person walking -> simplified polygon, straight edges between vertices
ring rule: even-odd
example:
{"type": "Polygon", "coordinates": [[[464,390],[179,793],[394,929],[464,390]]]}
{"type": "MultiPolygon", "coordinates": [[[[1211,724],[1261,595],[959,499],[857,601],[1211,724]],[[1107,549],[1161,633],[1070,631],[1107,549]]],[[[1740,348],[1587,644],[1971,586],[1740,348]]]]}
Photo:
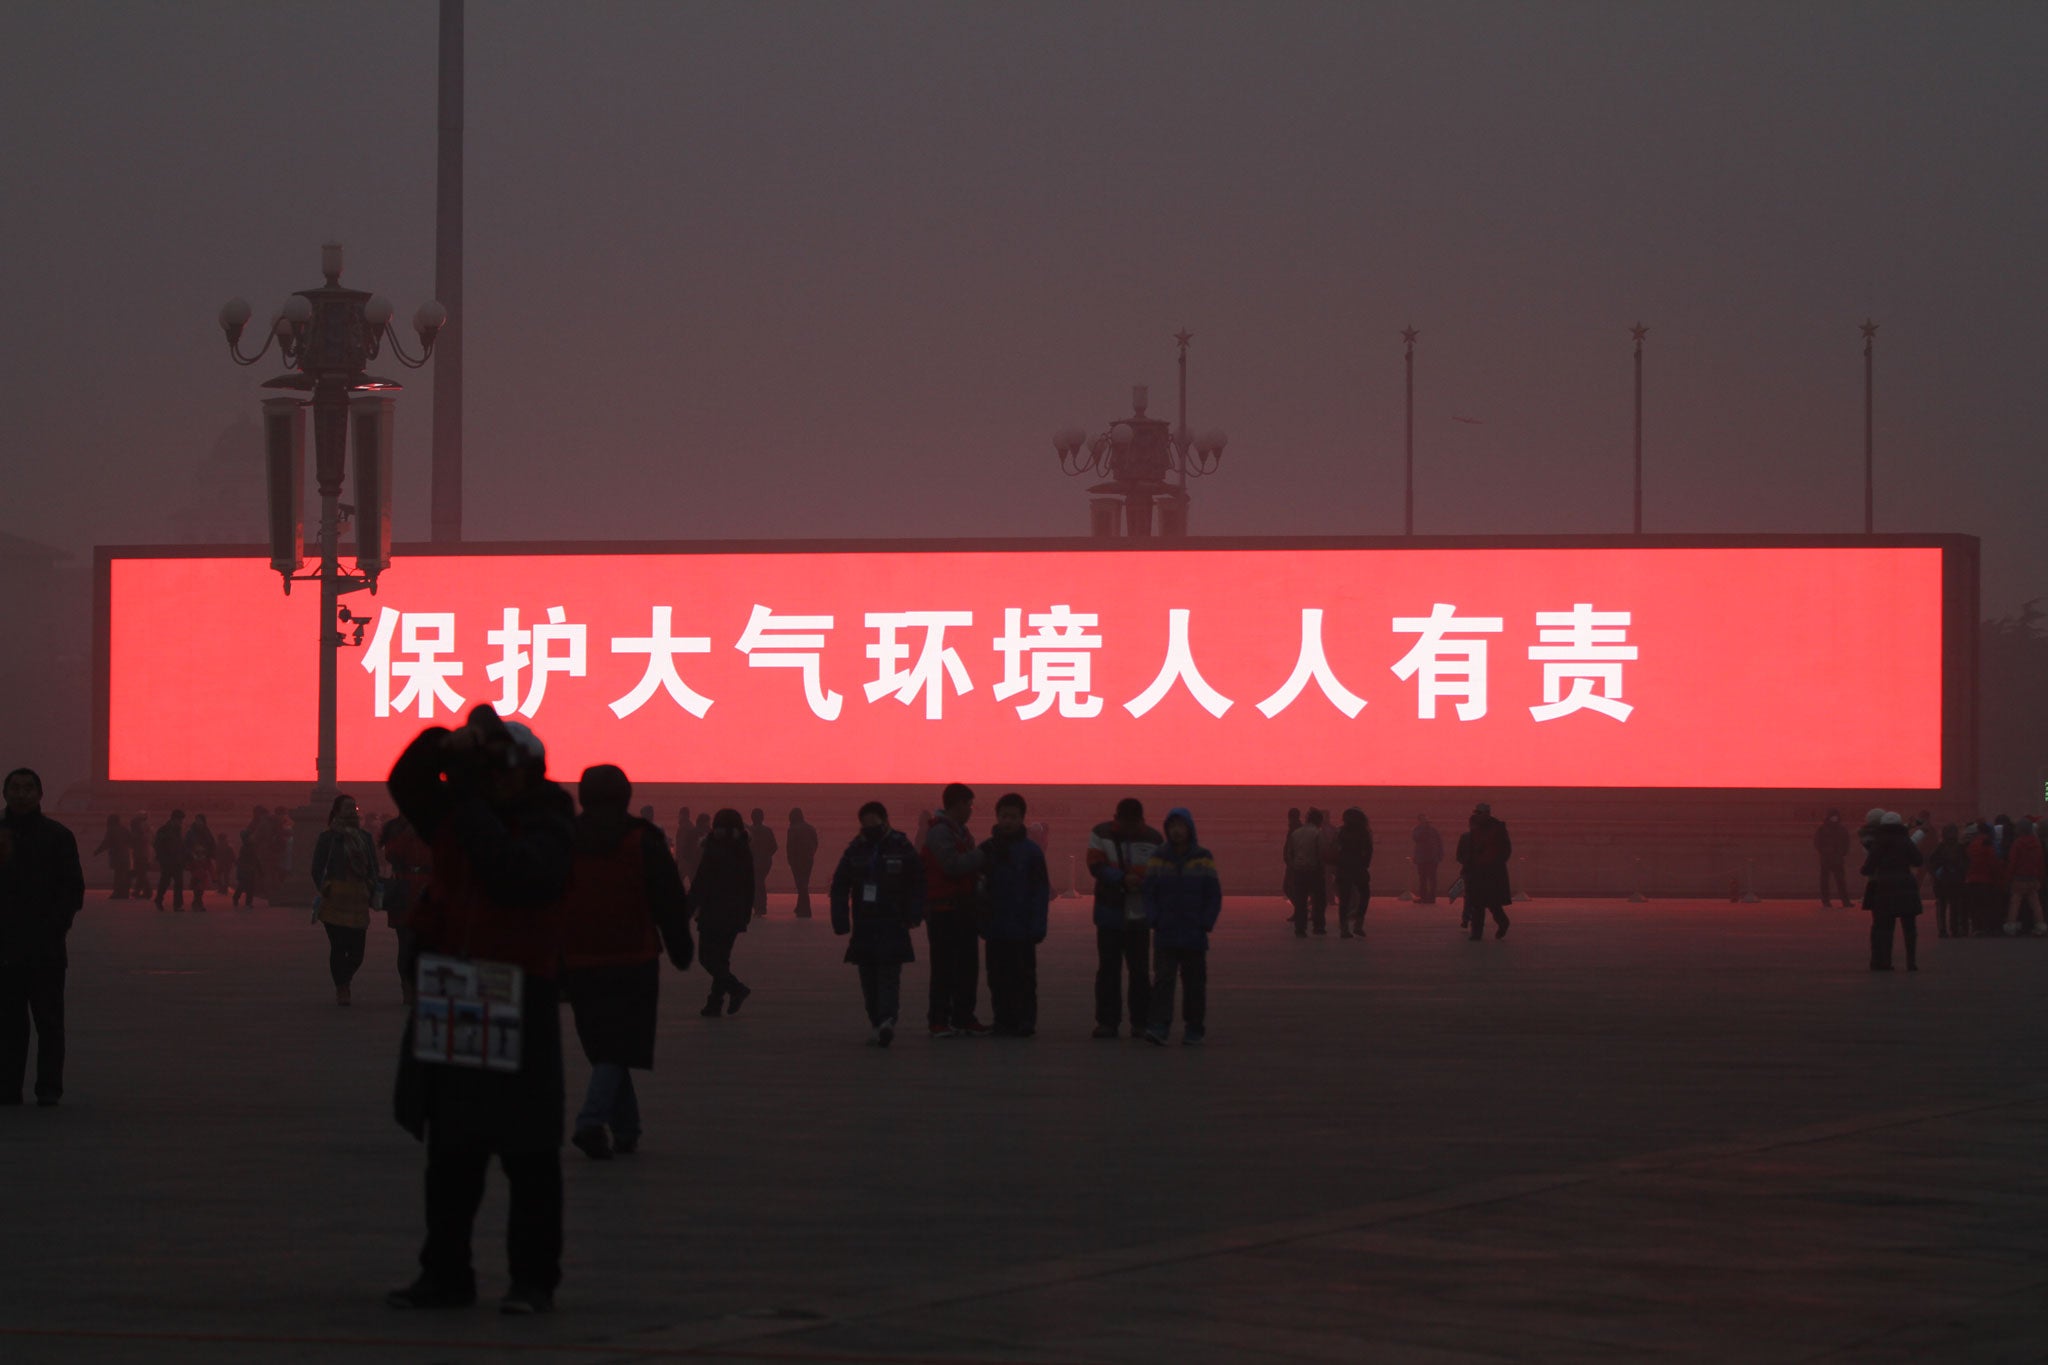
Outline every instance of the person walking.
{"type": "Polygon", "coordinates": [[[976,924],[978,878],[981,870],[981,854],[969,831],[975,797],[972,789],[956,781],[942,791],[941,808],[926,833],[922,854],[926,875],[926,933],[930,953],[928,1027],[931,1037],[985,1036],[991,1031],[975,1015],[979,985],[979,943],[976,924]]]}
{"type": "Polygon", "coordinates": [[[1294,894],[1294,880],[1291,861],[1291,846],[1294,834],[1303,826],[1303,816],[1300,808],[1288,808],[1286,819],[1286,827],[1282,843],[1282,867],[1281,898],[1288,903],[1288,912],[1282,917],[1285,922],[1292,924],[1296,913],[1293,906],[1294,894]]]}
{"type": "Polygon", "coordinates": [[[747,930],[755,902],[755,868],[759,865],[749,846],[749,834],[736,808],[719,810],[699,854],[696,877],[690,886],[689,906],[698,923],[699,959],[711,979],[710,992],[700,1014],[713,1019],[724,1013],[737,1013],[752,991],[732,973],[732,953],[738,936],[747,930]]]}
{"type": "Polygon", "coordinates": [[[1866,880],[1863,907],[1872,914],[1870,937],[1870,971],[1891,971],[1895,923],[1902,933],[1909,972],[1917,970],[1917,918],[1921,910],[1916,871],[1922,860],[1898,812],[1882,813],[1860,873],[1866,880]]]}
{"type": "Polygon", "coordinates": [[[687,880],[694,876],[698,851],[704,836],[692,819],[690,807],[684,806],[679,808],[674,843],[674,853],[680,874],[687,880]]]}
{"type": "Polygon", "coordinates": [[[111,900],[128,900],[133,878],[128,831],[119,814],[109,813],[102,839],[93,852],[93,856],[106,855],[112,880],[111,900]]]}
{"type": "Polygon", "coordinates": [[[1149,859],[1140,889],[1146,916],[1155,936],[1155,970],[1146,1040],[1163,1047],[1170,1036],[1176,983],[1183,989],[1183,1045],[1200,1045],[1206,1037],[1207,957],[1210,937],[1222,910],[1222,892],[1212,854],[1197,842],[1194,820],[1187,807],[1171,809],[1164,823],[1165,841],[1149,859]]]}
{"type": "Polygon", "coordinates": [[[778,848],[778,841],[771,828],[766,824],[764,812],[761,808],[753,808],[747,833],[754,869],[754,917],[765,917],[768,912],[767,883],[778,848]]]}
{"type": "Polygon", "coordinates": [[[572,867],[564,900],[566,940],[562,955],[562,990],[571,1005],[577,1035],[591,1070],[584,1102],[574,1122],[571,1143],[596,1161],[637,1151],[643,1129],[631,1071],[653,1068],[659,992],[659,963],[664,950],[675,969],[686,972],[692,961],[685,888],[663,831],[645,816],[630,817],[631,783],[616,765],[597,765],[582,772],[578,792],[582,810],[575,823],[572,867]]]}
{"type": "Polygon", "coordinates": [[[1850,898],[1846,886],[1846,860],[1851,847],[1850,833],[1843,821],[1839,810],[1830,808],[1813,838],[1813,845],[1819,860],[1821,899],[1824,908],[1832,908],[1831,894],[1839,896],[1842,908],[1850,908],[1850,898]]]}
{"type": "Polygon", "coordinates": [[[2048,865],[2041,836],[2041,825],[2029,819],[2016,827],[2007,856],[2009,896],[2003,929],[2008,936],[2020,934],[2022,909],[2028,911],[2034,937],[2048,936],[2048,920],[2044,920],[2041,894],[2044,872],[2048,865]]]}
{"type": "Polygon", "coordinates": [[[261,888],[261,843],[263,836],[263,827],[268,818],[266,809],[260,806],[254,808],[250,823],[239,832],[234,871],[234,887],[231,897],[231,905],[244,905],[253,909],[255,897],[261,888]]]}
{"type": "Polygon", "coordinates": [[[1118,1038],[1127,986],[1128,1014],[1134,1039],[1148,1025],[1152,964],[1151,933],[1140,892],[1146,865],[1163,840],[1163,835],[1145,823],[1142,802],[1126,797],[1117,804],[1114,819],[1093,827],[1086,857],[1094,889],[1093,914],[1097,945],[1096,1001],[1094,1039],[1118,1038]]]}
{"type": "Polygon", "coordinates": [[[192,908],[194,912],[205,912],[205,896],[216,874],[217,841],[203,812],[194,814],[185,838],[186,868],[192,894],[192,908]]]}
{"type": "Polygon", "coordinates": [[[1939,838],[1927,856],[1928,884],[1934,900],[1938,938],[1968,937],[1969,929],[1964,907],[1964,883],[1968,868],[1968,859],[1956,825],[1948,824],[1942,827],[1939,838]]]}
{"type": "Polygon", "coordinates": [[[1287,857],[1295,937],[1306,937],[1312,921],[1314,935],[1325,935],[1325,919],[1328,902],[1328,881],[1326,872],[1324,814],[1318,807],[1306,811],[1303,825],[1288,836],[1287,857]]]}
{"type": "Polygon", "coordinates": [[[165,896],[172,893],[174,912],[184,911],[185,873],[184,811],[175,809],[169,818],[153,835],[153,845],[158,873],[158,881],[154,899],[155,906],[160,912],[165,910],[165,896]]]}
{"type": "Polygon", "coordinates": [[[1343,812],[1341,827],[1337,831],[1334,869],[1338,903],[1341,938],[1364,938],[1364,923],[1371,895],[1370,871],[1374,852],[1373,838],[1367,818],[1360,808],[1352,807],[1343,812]]]}
{"type": "Polygon", "coordinates": [[[1418,815],[1411,839],[1412,843],[1411,858],[1416,874],[1416,900],[1418,904],[1435,904],[1438,892],[1438,870],[1444,855],[1444,843],[1441,833],[1430,821],[1426,814],[1418,815]]]}
{"type": "Polygon", "coordinates": [[[329,964],[337,1005],[351,1005],[351,981],[364,961],[368,924],[383,883],[374,843],[361,825],[360,811],[354,797],[340,793],[330,807],[328,826],[316,839],[312,862],[312,879],[317,891],[313,920],[322,924],[330,945],[329,964]]]}
{"type": "Polygon", "coordinates": [[[1037,947],[1047,935],[1051,889],[1043,849],[1027,835],[1025,820],[1027,805],[1022,795],[1011,791],[998,799],[992,836],[980,845],[979,929],[984,940],[994,1035],[1023,1038],[1035,1036],[1037,1012],[1037,947]]]}
{"type": "Polygon", "coordinates": [[[395,959],[404,1003],[410,1007],[416,1003],[418,947],[412,916],[431,880],[431,851],[403,815],[385,821],[378,835],[378,846],[388,872],[383,884],[382,908],[395,939],[395,959]]]}
{"type": "Polygon", "coordinates": [[[1490,913],[1495,923],[1495,940],[1504,937],[1511,924],[1504,908],[1512,899],[1508,871],[1513,849],[1506,824],[1493,817],[1489,803],[1479,803],[1470,817],[1468,831],[1459,838],[1456,854],[1464,884],[1466,924],[1471,942],[1482,940],[1486,916],[1490,913]]]}
{"type": "Polygon", "coordinates": [[[561,1275],[564,1084],[557,971],[565,940],[561,904],[573,863],[574,807],[566,791],[546,777],[545,747],[525,724],[502,721],[488,705],[478,705],[456,731],[430,725],[401,753],[387,783],[396,806],[432,850],[432,883],[413,914],[421,952],[459,956],[518,975],[520,1056],[516,1071],[420,1062],[414,1051],[414,1022],[408,1022],[394,1107],[400,1124],[427,1144],[425,1191],[427,1233],[415,1282],[386,1296],[393,1308],[454,1308],[474,1302],[476,1292],[470,1240],[490,1161],[496,1155],[510,1188],[507,1247],[512,1279],[500,1311],[517,1314],[551,1311],[561,1275]]]}
{"type": "Polygon", "coordinates": [[[890,828],[885,805],[871,800],[858,810],[860,831],[841,856],[827,893],[834,934],[850,938],[844,960],[857,966],[873,1047],[888,1048],[893,1040],[900,1010],[900,980],[902,965],[915,960],[911,932],[925,916],[927,877],[920,853],[906,836],[890,828]]]}
{"type": "Polygon", "coordinates": [[[43,785],[37,772],[18,767],[0,783],[6,808],[0,819],[0,1105],[22,1104],[32,1028],[37,1047],[33,1090],[38,1106],[55,1106],[63,1094],[66,1045],[64,1001],[68,959],[66,937],[84,901],[84,878],[76,841],[70,829],[42,813],[43,785]]]}
{"type": "Polygon", "coordinates": [[[809,886],[819,845],[819,836],[815,827],[807,823],[800,808],[791,808],[784,851],[796,888],[795,917],[802,919],[814,918],[809,886]]]}

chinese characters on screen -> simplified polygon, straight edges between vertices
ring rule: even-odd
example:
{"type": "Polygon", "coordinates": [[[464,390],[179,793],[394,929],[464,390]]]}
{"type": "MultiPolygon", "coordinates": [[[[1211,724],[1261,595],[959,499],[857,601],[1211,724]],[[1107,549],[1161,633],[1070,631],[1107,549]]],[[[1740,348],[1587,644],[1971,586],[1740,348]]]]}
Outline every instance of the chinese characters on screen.
{"type": "MultiPolygon", "coordinates": [[[[1027,721],[1049,715],[1084,720],[1102,715],[1106,699],[1092,691],[1092,660],[1106,646],[1095,615],[1058,603],[1043,612],[1005,607],[1000,636],[976,637],[974,613],[957,609],[864,613],[865,654],[874,676],[863,681],[860,694],[870,706],[891,698],[907,708],[921,703],[926,720],[942,720],[947,695],[963,696],[976,688],[966,657],[999,656],[1001,676],[989,692],[1027,721]]],[[[1548,723],[1583,711],[1625,723],[1634,708],[1624,700],[1623,665],[1639,656],[1627,637],[1633,614],[1580,602],[1566,610],[1535,612],[1527,659],[1542,663],[1541,700],[1525,702],[1534,720],[1548,723]]],[[[1444,702],[1458,721],[1476,721],[1489,713],[1488,658],[1493,636],[1507,644],[1507,620],[1500,616],[1461,615],[1453,604],[1435,603],[1428,615],[1392,617],[1393,647],[1414,639],[1389,667],[1398,680],[1414,683],[1417,719],[1435,720],[1444,702]]],[[[455,683],[463,674],[456,612],[401,612],[382,608],[361,665],[373,676],[375,715],[414,714],[423,721],[460,713],[467,702],[455,683]]],[[[497,657],[482,670],[501,714],[537,717],[553,677],[587,677],[588,631],[556,606],[528,626],[518,607],[504,607],[500,623],[483,637],[497,657]]],[[[821,720],[837,721],[847,698],[826,685],[824,654],[835,616],[786,614],[757,603],[733,648],[747,656],[748,667],[798,670],[805,704],[821,720]]],[[[687,657],[712,652],[710,636],[678,635],[673,606],[652,606],[647,635],[610,637],[612,655],[646,657],[639,683],[608,706],[622,720],[664,693],[676,707],[701,720],[715,703],[687,682],[687,657]]],[[[1170,608],[1164,659],[1150,685],[1117,705],[1142,718],[1179,686],[1218,719],[1238,703],[1213,687],[1197,665],[1191,609],[1170,608]]],[[[1323,649],[1324,610],[1303,608],[1298,655],[1284,681],[1254,707],[1269,719],[1291,707],[1312,685],[1347,718],[1357,718],[1368,704],[1339,679],[1323,649]]]]}

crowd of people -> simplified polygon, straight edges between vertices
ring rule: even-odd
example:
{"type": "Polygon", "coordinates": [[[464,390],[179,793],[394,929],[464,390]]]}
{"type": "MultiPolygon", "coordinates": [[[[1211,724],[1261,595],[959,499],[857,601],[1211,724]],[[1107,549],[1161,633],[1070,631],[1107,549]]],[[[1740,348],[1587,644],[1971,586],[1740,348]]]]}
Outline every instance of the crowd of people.
{"type": "MultiPolygon", "coordinates": [[[[820,836],[796,809],[779,839],[760,809],[680,816],[672,840],[646,805],[633,812],[629,775],[612,764],[586,769],[573,795],[547,776],[545,746],[529,728],[479,705],[459,727],[425,729],[400,756],[385,786],[398,814],[379,820],[347,793],[336,798],[312,849],[313,919],[323,927],[337,1005],[348,1005],[375,914],[391,929],[408,1020],[394,1102],[397,1121],[426,1143],[426,1233],[417,1280],[387,1297],[396,1308],[448,1307],[475,1301],[470,1232],[493,1158],[510,1184],[508,1313],[548,1311],[560,1278],[563,1136],[593,1161],[636,1152],[644,1132],[632,1072],[653,1067],[661,961],[708,976],[704,1018],[733,1016],[754,992],[734,971],[738,941],[767,910],[764,887],[778,853],[789,861],[798,917],[809,918],[820,836]],[[591,1075],[571,1121],[563,1069],[560,1005],[567,1005],[591,1075]],[[457,1007],[450,979],[499,983],[457,1007]]],[[[1038,1034],[1038,949],[1047,938],[1053,892],[1044,835],[1019,792],[997,797],[985,835],[975,834],[976,792],[956,782],[905,832],[880,801],[868,801],[822,887],[830,922],[857,977],[869,1046],[889,1049],[902,1023],[903,970],[925,941],[927,1034],[936,1040],[1038,1034]],[[984,971],[991,1021],[978,1014],[984,971]]],[[[1093,1039],[1170,1043],[1177,1004],[1184,1047],[1208,1036],[1208,951],[1224,900],[1216,862],[1184,806],[1152,825],[1140,800],[1126,797],[1089,835],[1085,854],[1096,942],[1093,1039]]],[[[1917,971],[1916,915],[1930,892],[1942,936],[2048,931],[2042,910],[2043,832],[2037,821],[1978,820],[1960,828],[1874,809],[1855,832],[1834,811],[1815,834],[1824,903],[1847,902],[1847,859],[1860,842],[1873,970],[1890,970],[1895,937],[1917,971]]],[[[85,896],[77,844],[41,811],[41,779],[24,768],[6,777],[0,867],[0,1054],[19,1101],[34,1027],[37,1102],[55,1105],[63,1092],[65,936],[85,896]]],[[[231,840],[178,810],[152,831],[145,816],[110,818],[100,847],[115,875],[114,896],[203,911],[205,891],[229,890],[237,905],[279,895],[294,839],[289,815],[259,808],[231,840]]],[[[1333,821],[1321,808],[1289,812],[1282,886],[1295,936],[1322,936],[1333,897],[1340,939],[1365,937],[1375,848],[1371,821],[1355,806],[1333,821]]],[[[1472,941],[1507,935],[1512,844],[1506,824],[1479,803],[1450,853],[1458,875],[1439,891],[1446,840],[1424,815],[1408,835],[1417,901],[1463,900],[1462,930],[1472,941]]]]}

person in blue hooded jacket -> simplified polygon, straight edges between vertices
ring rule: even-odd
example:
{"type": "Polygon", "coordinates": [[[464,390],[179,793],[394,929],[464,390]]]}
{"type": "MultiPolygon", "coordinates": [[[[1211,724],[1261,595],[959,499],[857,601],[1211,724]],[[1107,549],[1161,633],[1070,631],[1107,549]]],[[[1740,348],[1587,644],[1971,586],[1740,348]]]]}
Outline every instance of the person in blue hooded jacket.
{"type": "Polygon", "coordinates": [[[842,854],[830,886],[829,899],[834,934],[851,937],[843,960],[858,966],[864,1001],[872,1031],[870,1045],[887,1048],[893,1040],[900,1003],[901,965],[916,960],[910,931],[923,921],[925,910],[925,874],[921,856],[906,836],[890,827],[885,806],[872,800],[859,809],[860,832],[842,854]]]}
{"type": "Polygon", "coordinates": [[[1141,889],[1146,919],[1154,931],[1154,976],[1147,1041],[1164,1046],[1170,1032],[1176,979],[1185,986],[1183,1045],[1200,1045],[1205,1035],[1208,936],[1220,917],[1222,894],[1213,855],[1198,843],[1192,814],[1185,808],[1174,808],[1163,823],[1166,840],[1148,862],[1141,889]]]}
{"type": "Polygon", "coordinates": [[[979,846],[982,871],[979,884],[981,933],[986,943],[986,973],[993,1016],[992,1032],[997,1036],[1030,1037],[1035,1034],[1037,1007],[1036,946],[1046,938],[1051,892],[1044,851],[1028,835],[1025,823],[1026,801],[1014,791],[997,800],[994,834],[979,846]]]}

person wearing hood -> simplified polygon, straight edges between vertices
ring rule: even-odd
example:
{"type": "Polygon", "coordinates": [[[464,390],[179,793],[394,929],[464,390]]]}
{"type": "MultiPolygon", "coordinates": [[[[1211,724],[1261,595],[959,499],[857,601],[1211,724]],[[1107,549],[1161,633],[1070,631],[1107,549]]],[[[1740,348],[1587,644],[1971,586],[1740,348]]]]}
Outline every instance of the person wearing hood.
{"type": "Polygon", "coordinates": [[[1213,855],[1197,842],[1194,819],[1186,807],[1172,809],[1164,822],[1165,840],[1148,862],[1141,889],[1146,918],[1154,933],[1155,976],[1151,994],[1151,1017],[1144,1037],[1155,1045],[1164,1046],[1170,1034],[1176,982],[1183,986],[1183,1045],[1201,1045],[1206,1033],[1207,957],[1209,938],[1222,909],[1222,893],[1213,855]]]}
{"type": "Polygon", "coordinates": [[[118,814],[109,814],[103,838],[93,852],[95,856],[103,853],[107,856],[113,883],[110,900],[128,900],[133,877],[128,831],[118,814]]]}
{"type": "Polygon", "coordinates": [[[728,808],[719,810],[699,851],[696,875],[691,883],[690,908],[698,922],[700,962],[711,977],[710,993],[700,1012],[706,1019],[737,1012],[752,991],[732,972],[732,955],[738,936],[747,930],[755,900],[755,858],[739,810],[728,808]]]}
{"type": "Polygon", "coordinates": [[[382,881],[375,844],[363,827],[357,800],[346,794],[338,794],[331,806],[328,827],[319,834],[313,853],[311,872],[317,895],[313,921],[322,924],[330,945],[329,966],[338,1006],[351,1004],[351,982],[364,959],[371,912],[381,897],[382,881]]]}
{"type": "Polygon", "coordinates": [[[1114,819],[1093,827],[1086,857],[1094,889],[1093,914],[1098,950],[1095,1039],[1118,1038],[1125,996],[1124,981],[1128,977],[1128,1013],[1134,1039],[1148,1026],[1152,966],[1151,935],[1140,891],[1145,869],[1164,836],[1145,823],[1143,805],[1133,797],[1118,802],[1114,819]]]}
{"type": "Polygon", "coordinates": [[[820,840],[816,828],[807,823],[800,808],[792,808],[789,813],[789,821],[784,848],[784,853],[796,886],[795,918],[813,919],[810,884],[820,840]]]}
{"type": "Polygon", "coordinates": [[[1338,902],[1341,938],[1364,938],[1364,922],[1371,894],[1370,870],[1373,857],[1373,838],[1367,818],[1360,809],[1353,807],[1344,811],[1341,825],[1337,832],[1334,868],[1338,902]]]}
{"type": "Polygon", "coordinates": [[[873,1046],[888,1048],[893,1040],[900,1010],[901,965],[915,960],[911,931],[924,919],[927,877],[919,851],[906,836],[890,827],[885,805],[871,800],[858,810],[860,831],[842,854],[830,883],[829,902],[834,934],[850,938],[843,960],[857,966],[873,1046]]]}
{"type": "Polygon", "coordinates": [[[432,851],[431,887],[411,915],[421,952],[520,969],[520,1064],[512,1071],[421,1062],[414,1053],[414,1019],[404,1034],[394,1108],[400,1124],[427,1144],[425,1195],[427,1231],[417,1280],[385,1297],[394,1309],[443,1309],[468,1305],[476,1296],[470,1239],[491,1158],[496,1155],[509,1185],[507,1247],[512,1279],[500,1311],[517,1315],[551,1311],[562,1270],[562,1148],[566,1113],[557,975],[565,940],[562,904],[574,858],[574,805],[568,794],[546,776],[545,749],[528,726],[503,720],[487,704],[475,706],[459,729],[428,726],[400,755],[386,784],[395,804],[432,851]]]}
{"type": "Polygon", "coordinates": [[[1479,803],[1470,818],[1468,831],[1459,838],[1455,856],[1460,864],[1465,893],[1465,921],[1470,941],[1481,941],[1488,913],[1495,919],[1495,939],[1503,938],[1511,925],[1504,908],[1512,899],[1508,870],[1513,849],[1506,824],[1493,816],[1489,803],[1479,803]]]}
{"type": "Polygon", "coordinates": [[[1821,900],[1824,908],[1834,908],[1831,896],[1839,896],[1843,908],[1849,908],[1850,898],[1846,886],[1846,861],[1851,846],[1850,833],[1843,821],[1839,810],[1831,808],[1814,834],[1813,842],[1819,861],[1821,900]]]}
{"type": "Polygon", "coordinates": [[[574,1123],[571,1142],[588,1157],[600,1160],[637,1150],[643,1127],[630,1071],[653,1068],[659,987],[659,964],[663,951],[677,971],[688,970],[692,959],[685,888],[663,832],[647,818],[628,816],[632,784],[616,765],[597,765],[582,772],[578,792],[582,810],[575,823],[572,868],[564,901],[566,917],[562,988],[571,1005],[577,1034],[591,1071],[584,1103],[574,1123]]]}
{"type": "Polygon", "coordinates": [[[1882,811],[1870,837],[1869,850],[1860,872],[1865,879],[1864,908],[1872,914],[1870,970],[1891,972],[1895,922],[1903,935],[1908,971],[1917,971],[1917,917],[1921,910],[1916,872],[1923,859],[1913,845],[1900,814],[1882,811]]]}
{"type": "Polygon", "coordinates": [[[22,1104],[32,1025],[36,1042],[35,1098],[40,1107],[56,1106],[63,1092],[65,1053],[64,989],[68,963],[66,938],[85,897],[84,874],[72,831],[42,813],[43,782],[35,771],[19,767],[4,778],[5,814],[0,819],[0,1106],[22,1104]]]}
{"type": "Polygon", "coordinates": [[[995,1035],[1025,1038],[1035,1035],[1037,1011],[1037,946],[1046,938],[1051,894],[1049,875],[1042,848],[1028,836],[1025,823],[1026,801],[1013,791],[997,799],[995,825],[990,838],[980,845],[979,929],[986,946],[986,966],[995,1035]]]}

